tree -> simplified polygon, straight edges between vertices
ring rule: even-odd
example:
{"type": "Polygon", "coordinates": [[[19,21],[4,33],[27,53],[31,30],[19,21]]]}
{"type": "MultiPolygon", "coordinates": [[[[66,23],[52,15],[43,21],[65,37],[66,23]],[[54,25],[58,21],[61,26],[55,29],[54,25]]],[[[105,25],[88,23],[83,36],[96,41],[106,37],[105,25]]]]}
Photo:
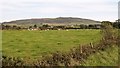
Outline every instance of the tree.
{"type": "Polygon", "coordinates": [[[80,27],[82,29],[86,29],[87,27],[87,25],[81,24],[80,27]]]}
{"type": "Polygon", "coordinates": [[[120,29],[120,23],[117,19],[116,22],[113,23],[113,27],[120,29]]]}
{"type": "Polygon", "coordinates": [[[103,38],[102,39],[103,43],[109,45],[113,44],[115,40],[116,42],[118,35],[117,31],[118,32],[116,29],[114,29],[111,23],[112,22],[107,21],[105,22],[104,23],[103,21],[101,30],[103,38]]]}
{"type": "Polygon", "coordinates": [[[5,29],[9,30],[7,29],[11,29],[11,26],[7,25],[6,24],[5,29]]]}
{"type": "Polygon", "coordinates": [[[95,25],[89,25],[88,28],[91,29],[95,28],[95,25]]]}
{"type": "Polygon", "coordinates": [[[29,26],[29,29],[33,28],[31,27],[33,26],[29,26]]]}
{"type": "Polygon", "coordinates": [[[37,28],[37,25],[36,24],[32,27],[37,28]]]}
{"type": "Polygon", "coordinates": [[[17,29],[17,26],[15,25],[13,25],[12,29],[17,29]]]}
{"type": "Polygon", "coordinates": [[[46,28],[50,26],[48,24],[44,24],[46,25],[41,26],[46,28]]]}
{"type": "Polygon", "coordinates": [[[108,25],[112,25],[112,22],[108,21],[102,21],[101,24],[102,24],[101,27],[104,28],[108,25]]]}
{"type": "Polygon", "coordinates": [[[0,29],[4,30],[5,28],[5,26],[2,22],[0,26],[2,27],[0,29]]]}

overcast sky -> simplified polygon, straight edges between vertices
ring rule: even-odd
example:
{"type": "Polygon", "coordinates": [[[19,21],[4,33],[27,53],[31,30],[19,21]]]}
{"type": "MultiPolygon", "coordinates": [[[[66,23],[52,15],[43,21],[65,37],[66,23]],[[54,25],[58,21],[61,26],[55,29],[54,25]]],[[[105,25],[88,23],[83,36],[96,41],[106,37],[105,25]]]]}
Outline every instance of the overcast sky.
{"type": "Polygon", "coordinates": [[[1,0],[0,3],[0,22],[7,21],[23,19],[38,18],[49,18],[53,17],[51,18],[60,17],[75,17],[91,19],[100,21],[104,20],[115,21],[118,17],[118,1],[120,0],[1,0]]]}

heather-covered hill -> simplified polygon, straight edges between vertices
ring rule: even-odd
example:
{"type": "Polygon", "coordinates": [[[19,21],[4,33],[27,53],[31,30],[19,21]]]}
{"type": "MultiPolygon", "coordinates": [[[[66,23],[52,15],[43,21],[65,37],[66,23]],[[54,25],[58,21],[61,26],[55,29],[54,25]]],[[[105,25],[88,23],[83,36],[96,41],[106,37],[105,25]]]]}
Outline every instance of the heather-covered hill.
{"type": "Polygon", "coordinates": [[[33,19],[29,19],[17,20],[8,22],[4,22],[4,24],[15,24],[19,25],[32,24],[48,24],[55,25],[53,24],[62,25],[60,24],[65,25],[80,24],[100,24],[100,22],[98,21],[96,21],[88,19],[79,18],[67,17],[60,17],[56,18],[41,18],[33,19]]]}

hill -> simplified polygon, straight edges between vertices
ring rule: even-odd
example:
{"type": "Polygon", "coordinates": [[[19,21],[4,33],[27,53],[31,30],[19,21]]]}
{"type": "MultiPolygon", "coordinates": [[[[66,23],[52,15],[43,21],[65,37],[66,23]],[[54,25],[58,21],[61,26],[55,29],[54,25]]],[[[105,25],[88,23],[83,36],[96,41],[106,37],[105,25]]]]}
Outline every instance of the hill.
{"type": "Polygon", "coordinates": [[[43,24],[56,25],[70,25],[74,24],[72,25],[77,24],[100,24],[100,22],[98,21],[87,19],[80,18],[66,17],[59,17],[57,18],[41,18],[33,19],[29,19],[17,20],[8,22],[4,22],[4,24],[12,24],[23,25],[28,24],[26,25],[31,24],[43,24]]]}

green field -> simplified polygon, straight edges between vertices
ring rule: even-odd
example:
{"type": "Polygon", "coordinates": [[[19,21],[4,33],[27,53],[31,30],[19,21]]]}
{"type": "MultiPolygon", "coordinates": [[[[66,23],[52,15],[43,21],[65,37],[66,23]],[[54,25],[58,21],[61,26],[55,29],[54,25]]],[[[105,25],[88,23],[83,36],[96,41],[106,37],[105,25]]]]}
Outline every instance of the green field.
{"type": "Polygon", "coordinates": [[[0,58],[2,54],[2,31],[0,29],[0,58]]]}
{"type": "Polygon", "coordinates": [[[15,30],[3,30],[2,33],[2,49],[3,55],[16,57],[29,58],[27,57],[33,58],[37,58],[43,56],[41,55],[45,55],[58,51],[67,52],[72,48],[77,46],[81,44],[89,44],[90,42],[95,43],[97,43],[100,39],[101,37],[100,30],[82,29],[80,30],[68,30],[70,31],[62,30],[58,31],[58,30],[40,31],[33,31],[23,30],[19,31],[15,30]]]}

